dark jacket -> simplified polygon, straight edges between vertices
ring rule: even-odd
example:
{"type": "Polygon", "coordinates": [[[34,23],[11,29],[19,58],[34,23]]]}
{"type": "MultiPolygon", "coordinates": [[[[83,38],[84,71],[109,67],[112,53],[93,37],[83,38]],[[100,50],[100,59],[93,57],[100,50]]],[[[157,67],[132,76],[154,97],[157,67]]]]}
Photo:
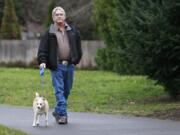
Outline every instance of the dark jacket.
{"type": "MultiPolygon", "coordinates": [[[[38,57],[37,55],[38,62],[39,64],[44,63],[46,63],[47,68],[51,69],[49,70],[54,70],[57,68],[58,58],[57,54],[58,46],[57,39],[55,33],[55,31],[53,25],[51,25],[47,31],[46,31],[41,40],[40,43],[38,51],[38,57]]],[[[69,61],[70,63],[75,65],[79,63],[82,56],[81,41],[79,33],[74,27],[67,24],[66,25],[65,29],[66,29],[69,41],[70,49],[70,59],[69,61]]]]}

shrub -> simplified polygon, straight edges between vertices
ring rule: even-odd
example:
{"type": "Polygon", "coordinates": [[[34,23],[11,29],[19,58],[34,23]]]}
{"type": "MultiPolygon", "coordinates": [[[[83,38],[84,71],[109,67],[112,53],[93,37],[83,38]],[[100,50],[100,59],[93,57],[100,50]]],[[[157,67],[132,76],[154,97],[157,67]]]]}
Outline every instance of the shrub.
{"type": "Polygon", "coordinates": [[[105,44],[107,44],[107,48],[103,49],[98,52],[98,56],[96,59],[97,62],[100,68],[110,70],[116,71],[115,68],[116,65],[115,62],[115,57],[118,57],[118,54],[114,52],[117,50],[118,46],[118,44],[115,39],[116,36],[114,36],[117,31],[116,28],[118,28],[117,26],[118,22],[117,13],[117,6],[118,2],[116,0],[108,1],[104,0],[98,1],[100,0],[94,0],[93,7],[93,18],[94,26],[96,26],[98,33],[99,31],[98,35],[105,41],[105,44]]]}
{"type": "Polygon", "coordinates": [[[111,70],[123,74],[146,74],[150,77],[156,80],[163,85],[172,97],[177,97],[180,93],[180,45],[180,2],[177,0],[132,0],[114,0],[108,1],[104,0],[100,1],[96,0],[94,2],[94,21],[101,36],[105,41],[108,47],[98,53],[97,61],[103,69],[111,70]]]}

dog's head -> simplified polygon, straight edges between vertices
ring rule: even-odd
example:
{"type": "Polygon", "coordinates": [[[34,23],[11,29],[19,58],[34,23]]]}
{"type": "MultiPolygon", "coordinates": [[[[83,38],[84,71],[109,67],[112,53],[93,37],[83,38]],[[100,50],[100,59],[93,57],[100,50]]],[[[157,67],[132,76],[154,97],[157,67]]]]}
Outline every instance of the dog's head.
{"type": "Polygon", "coordinates": [[[38,110],[42,110],[44,108],[45,104],[45,98],[41,97],[40,97],[38,93],[36,93],[35,104],[35,105],[38,110]]]}

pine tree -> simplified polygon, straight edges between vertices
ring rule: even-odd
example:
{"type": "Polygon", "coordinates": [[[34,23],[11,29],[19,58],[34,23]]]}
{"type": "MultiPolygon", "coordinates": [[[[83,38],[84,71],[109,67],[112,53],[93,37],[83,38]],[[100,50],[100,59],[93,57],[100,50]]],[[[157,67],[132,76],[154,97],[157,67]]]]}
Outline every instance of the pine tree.
{"type": "Polygon", "coordinates": [[[180,95],[180,38],[180,5],[179,0],[113,0],[109,1],[105,0],[94,0],[94,21],[102,37],[105,41],[107,47],[102,50],[98,51],[97,64],[104,69],[113,71],[117,72],[121,74],[143,74],[147,75],[152,79],[156,80],[158,83],[163,85],[165,89],[169,93],[171,97],[176,98],[180,95]]]}
{"type": "Polygon", "coordinates": [[[4,2],[4,0],[1,0],[0,3],[0,29],[1,27],[2,20],[3,14],[4,2]]]}
{"type": "Polygon", "coordinates": [[[13,0],[5,0],[5,4],[3,12],[3,16],[2,21],[0,37],[2,39],[20,39],[21,37],[20,31],[20,27],[18,23],[18,21],[14,7],[14,5],[13,0]]]}
{"type": "Polygon", "coordinates": [[[48,15],[45,25],[45,27],[49,27],[49,25],[53,22],[52,17],[52,11],[55,7],[56,3],[56,0],[52,0],[49,5],[48,8],[48,15]]]}

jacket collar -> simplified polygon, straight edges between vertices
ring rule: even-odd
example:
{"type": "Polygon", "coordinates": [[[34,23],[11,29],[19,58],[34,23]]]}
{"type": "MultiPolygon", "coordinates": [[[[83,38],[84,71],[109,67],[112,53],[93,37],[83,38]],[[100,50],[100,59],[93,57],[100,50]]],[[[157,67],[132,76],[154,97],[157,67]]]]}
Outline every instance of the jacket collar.
{"type": "MultiPolygon", "coordinates": [[[[56,24],[51,24],[49,29],[49,33],[54,34],[56,33],[57,29],[57,28],[56,24]]],[[[65,21],[65,29],[66,31],[70,31],[72,29],[65,21]]]]}

